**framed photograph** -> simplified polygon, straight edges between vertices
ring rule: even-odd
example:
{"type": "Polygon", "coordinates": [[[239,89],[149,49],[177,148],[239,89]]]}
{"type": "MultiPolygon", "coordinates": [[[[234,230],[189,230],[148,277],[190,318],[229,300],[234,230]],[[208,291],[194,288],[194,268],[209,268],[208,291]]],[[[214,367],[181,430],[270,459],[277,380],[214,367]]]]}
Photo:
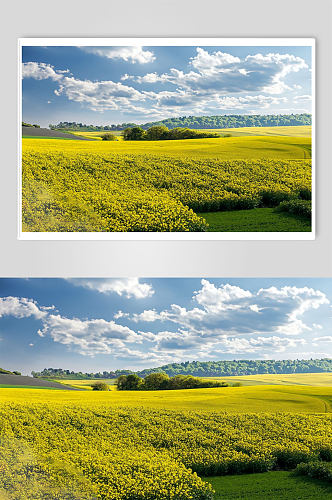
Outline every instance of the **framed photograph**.
{"type": "Polygon", "coordinates": [[[0,362],[0,453],[1,459],[0,492],[2,499],[65,500],[139,500],[296,499],[331,499],[331,454],[332,348],[331,323],[332,279],[328,278],[135,278],[60,278],[0,279],[0,317],[1,339],[0,362]]]}
{"type": "Polygon", "coordinates": [[[19,40],[19,110],[18,125],[19,141],[18,182],[19,202],[18,239],[179,240],[289,239],[310,240],[315,239],[315,40],[311,38],[86,38],[26,38],[19,40]]]}

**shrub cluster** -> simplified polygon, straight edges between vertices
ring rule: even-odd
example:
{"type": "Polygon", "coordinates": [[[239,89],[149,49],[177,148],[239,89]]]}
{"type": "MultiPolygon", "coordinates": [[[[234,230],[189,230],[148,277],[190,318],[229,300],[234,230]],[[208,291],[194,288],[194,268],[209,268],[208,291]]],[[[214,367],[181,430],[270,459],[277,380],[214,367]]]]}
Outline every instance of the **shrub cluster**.
{"type": "Polygon", "coordinates": [[[332,464],[320,461],[312,461],[314,462],[302,463],[298,464],[294,472],[295,475],[303,476],[307,476],[313,478],[327,481],[332,483],[332,464]]]}
{"type": "Polygon", "coordinates": [[[228,383],[221,381],[222,382],[201,379],[190,375],[178,375],[171,377],[164,373],[152,373],[143,378],[140,377],[136,374],[122,375],[116,380],[117,390],[178,390],[185,389],[206,388],[227,387],[228,383]]]}
{"type": "Polygon", "coordinates": [[[187,128],[178,127],[170,130],[164,125],[155,125],[146,130],[138,126],[127,128],[122,132],[123,139],[126,140],[181,140],[185,139],[206,138],[217,138],[221,136],[217,133],[209,132],[203,132],[197,131],[187,128]]]}
{"type": "Polygon", "coordinates": [[[117,139],[115,135],[110,133],[107,133],[101,136],[101,137],[103,141],[117,141],[117,139]]]}
{"type": "Polygon", "coordinates": [[[298,215],[311,220],[312,211],[311,206],[311,200],[295,199],[290,200],[281,202],[275,211],[283,212],[287,212],[294,215],[298,215]]]}
{"type": "Polygon", "coordinates": [[[109,385],[103,382],[98,381],[91,385],[92,389],[92,390],[97,391],[108,391],[110,390],[109,385]]]}

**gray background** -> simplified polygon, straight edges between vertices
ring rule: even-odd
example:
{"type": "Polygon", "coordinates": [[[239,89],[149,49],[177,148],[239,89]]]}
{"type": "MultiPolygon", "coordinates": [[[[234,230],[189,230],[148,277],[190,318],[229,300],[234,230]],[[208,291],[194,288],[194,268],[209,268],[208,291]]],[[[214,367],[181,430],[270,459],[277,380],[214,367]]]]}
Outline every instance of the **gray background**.
{"type": "Polygon", "coordinates": [[[226,0],[124,0],[98,0],[58,0],[52,3],[44,0],[20,1],[7,2],[2,18],[1,35],[1,151],[0,206],[1,220],[0,277],[49,276],[118,276],[223,276],[231,277],[288,276],[300,277],[311,276],[332,277],[332,241],[331,222],[332,218],[331,103],[331,38],[332,0],[226,0]],[[317,161],[316,165],[317,197],[317,233],[315,241],[130,241],[17,241],[17,156],[17,37],[72,37],[158,36],[273,37],[315,37],[317,41],[317,109],[317,161]]]}

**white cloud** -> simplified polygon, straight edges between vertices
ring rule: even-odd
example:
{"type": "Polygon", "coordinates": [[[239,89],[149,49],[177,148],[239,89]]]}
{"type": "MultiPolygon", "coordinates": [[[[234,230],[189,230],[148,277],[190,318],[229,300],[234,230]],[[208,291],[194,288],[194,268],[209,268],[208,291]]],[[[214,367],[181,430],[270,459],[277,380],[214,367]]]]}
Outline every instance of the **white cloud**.
{"type": "Polygon", "coordinates": [[[44,63],[31,62],[27,62],[22,64],[22,78],[32,78],[38,80],[50,79],[56,81],[62,80],[63,76],[62,72],[54,70],[54,66],[44,63]]]}
{"type": "MultiPolygon", "coordinates": [[[[57,70],[49,64],[33,62],[23,63],[23,78],[51,79],[59,83],[54,92],[57,96],[63,95],[89,109],[97,112],[114,111],[124,112],[129,115],[138,115],[156,119],[184,114],[198,115],[242,111],[259,113],[260,110],[273,112],[280,111],[280,103],[287,103],[287,97],[279,95],[290,89],[286,81],[288,74],[307,69],[307,65],[302,58],[287,54],[271,53],[266,55],[253,54],[241,59],[226,52],[218,51],[209,51],[198,47],[196,55],[189,61],[191,69],[187,72],[171,67],[167,73],[150,72],[139,76],[124,74],[118,83],[110,80],[100,81],[82,80],[66,74],[67,70],[57,70]],[[137,90],[133,86],[123,84],[131,81],[144,85],[143,90],[137,90]],[[167,84],[167,89],[154,91],[155,83],[167,84]]],[[[110,59],[120,59],[132,62],[151,62],[155,57],[152,52],[141,47],[81,47],[82,49],[110,59]]],[[[297,107],[301,105],[309,106],[308,95],[294,97],[291,111],[300,112],[309,110],[297,107]]]]}
{"type": "MultiPolygon", "coordinates": [[[[153,309],[144,309],[133,314],[120,310],[114,314],[114,320],[109,321],[102,318],[86,319],[65,317],[54,310],[54,306],[47,307],[39,305],[31,299],[15,297],[4,297],[0,299],[0,316],[12,316],[18,318],[34,318],[42,323],[38,333],[41,337],[48,337],[83,355],[91,356],[105,354],[120,358],[133,358],[155,362],[164,362],[188,359],[214,359],[222,354],[254,354],[261,357],[272,352],[298,355],[299,347],[309,343],[313,346],[323,343],[332,343],[331,335],[313,336],[312,329],[322,330],[321,325],[314,322],[309,312],[331,304],[325,294],[319,290],[307,287],[288,286],[263,288],[256,291],[225,283],[218,285],[207,279],[202,279],[200,289],[193,292],[192,301],[193,307],[174,304],[160,311],[153,309]],[[152,331],[137,331],[126,325],[117,324],[117,318],[128,323],[154,323],[152,331]]],[[[104,293],[114,293],[124,297],[147,298],[154,292],[152,286],[137,279],[85,279],[69,279],[74,285],[104,293]]]]}
{"type": "Polygon", "coordinates": [[[110,354],[122,349],[127,342],[138,342],[139,338],[137,334],[128,327],[116,324],[114,321],[107,321],[103,319],[82,320],[78,318],[71,319],[57,315],[49,314],[43,321],[43,328],[37,332],[42,337],[49,335],[56,342],[64,344],[73,348],[83,355],[110,354]]]}
{"type": "Polygon", "coordinates": [[[315,342],[332,343],[332,336],[320,336],[322,337],[315,338],[315,342]]]}
{"type": "Polygon", "coordinates": [[[253,311],[254,312],[259,313],[262,309],[263,311],[263,308],[258,306],[257,304],[251,304],[253,305],[249,305],[249,309],[253,311]]]}
{"type": "Polygon", "coordinates": [[[166,82],[174,84],[180,89],[185,89],[192,92],[197,91],[201,94],[218,95],[250,91],[255,92],[261,91],[271,94],[279,94],[291,88],[284,81],[288,74],[309,68],[303,58],[288,54],[271,53],[266,55],[258,54],[249,55],[243,59],[218,51],[210,52],[198,47],[196,56],[191,59],[190,63],[193,67],[194,71],[185,72],[171,67],[169,72],[163,74],[151,73],[137,77],[126,75],[126,78],[133,79],[140,83],[147,83],[166,82]]]}
{"type": "Polygon", "coordinates": [[[234,56],[228,53],[224,53],[220,51],[216,51],[212,53],[210,53],[203,49],[199,47],[196,49],[197,53],[195,57],[191,58],[191,65],[200,72],[207,74],[212,74],[222,68],[226,66],[233,65],[236,63],[240,63],[240,58],[234,56]]]}
{"type": "MultiPolygon", "coordinates": [[[[134,314],[130,319],[134,321],[167,322],[176,324],[181,331],[185,330],[189,336],[196,337],[201,340],[215,342],[223,335],[273,335],[296,336],[312,330],[311,326],[304,321],[305,312],[316,309],[330,302],[324,293],[310,288],[286,287],[279,288],[273,287],[262,289],[255,293],[229,284],[224,284],[219,287],[204,278],[201,282],[202,288],[198,291],[194,292],[193,299],[200,307],[195,307],[191,309],[173,303],[170,308],[159,312],[155,310],[146,310],[139,314],[134,314]]],[[[171,335],[178,336],[177,331],[171,335]]]]}
{"type": "Polygon", "coordinates": [[[141,313],[137,314],[133,314],[132,319],[133,321],[138,322],[142,322],[140,321],[147,322],[153,322],[159,319],[160,319],[160,315],[154,309],[152,310],[145,310],[141,313]]]}
{"type": "Polygon", "coordinates": [[[154,294],[154,290],[151,284],[141,282],[139,278],[108,278],[104,279],[96,278],[87,278],[77,279],[76,278],[67,280],[74,285],[79,286],[107,294],[110,293],[114,293],[127,298],[132,298],[141,299],[150,297],[154,294]]]}
{"type": "Polygon", "coordinates": [[[118,319],[126,317],[129,317],[129,313],[124,313],[123,311],[119,310],[118,312],[113,315],[114,319],[118,319]]]}
{"type": "Polygon", "coordinates": [[[61,81],[59,88],[54,91],[57,96],[64,94],[69,100],[81,103],[86,105],[92,110],[102,112],[106,110],[116,110],[128,107],[129,109],[133,107],[133,102],[145,100],[145,96],[141,93],[133,88],[122,84],[111,81],[99,81],[95,82],[88,80],[80,80],[73,77],[64,77],[61,81]]]}
{"type": "Polygon", "coordinates": [[[41,309],[35,301],[31,299],[8,296],[9,297],[0,298],[0,317],[5,316],[13,316],[17,318],[22,318],[33,317],[37,319],[42,319],[48,314],[43,310],[41,309]]]}
{"type": "Polygon", "coordinates": [[[227,284],[217,287],[212,283],[204,279],[201,281],[202,287],[199,291],[194,292],[194,298],[199,304],[203,306],[206,311],[213,313],[215,313],[229,309],[236,309],[241,306],[237,303],[243,299],[253,297],[250,291],[241,289],[240,287],[234,286],[227,284]]]}
{"type": "Polygon", "coordinates": [[[310,95],[298,95],[300,96],[295,96],[294,99],[295,102],[301,102],[310,101],[312,100],[312,96],[310,95]]]}
{"type": "Polygon", "coordinates": [[[126,47],[79,47],[87,52],[103,57],[114,60],[120,59],[132,63],[139,63],[141,64],[152,63],[156,58],[153,52],[149,50],[144,49],[140,46],[130,46],[126,47]]]}
{"type": "MultiPolygon", "coordinates": [[[[160,76],[155,72],[153,73],[149,73],[141,77],[141,76],[136,77],[136,81],[139,83],[155,83],[159,81],[164,81],[165,79],[161,76],[160,76]]],[[[127,75],[123,75],[125,76],[121,78],[121,80],[126,79],[135,79],[135,77],[127,75]]]]}
{"type": "Polygon", "coordinates": [[[258,293],[262,300],[274,301],[278,304],[285,304],[291,306],[290,310],[286,315],[288,321],[278,326],[276,330],[279,333],[290,335],[296,335],[306,330],[310,330],[312,329],[299,318],[306,312],[312,309],[316,309],[325,304],[329,304],[329,300],[323,292],[306,287],[301,288],[286,286],[279,289],[275,287],[271,287],[267,289],[261,289],[258,293]]]}

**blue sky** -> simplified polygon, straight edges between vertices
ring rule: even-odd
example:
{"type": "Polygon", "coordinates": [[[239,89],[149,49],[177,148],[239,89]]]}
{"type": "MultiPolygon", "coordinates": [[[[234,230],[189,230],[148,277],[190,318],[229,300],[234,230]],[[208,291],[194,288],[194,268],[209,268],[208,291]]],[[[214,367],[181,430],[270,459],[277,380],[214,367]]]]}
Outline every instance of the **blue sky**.
{"type": "Polygon", "coordinates": [[[222,279],[200,278],[48,279],[0,279],[0,366],[10,370],[19,370],[25,373],[49,367],[86,371],[99,371],[126,368],[137,369],[190,360],[253,359],[283,359],[332,357],[332,279],[222,279]]]}
{"type": "Polygon", "coordinates": [[[127,47],[23,46],[22,51],[23,71],[23,121],[44,126],[61,121],[72,121],[100,125],[127,122],[141,123],[176,116],[190,115],[302,113],[311,111],[311,47],[298,46],[244,47],[165,46],[149,47],[131,46],[127,47]]]}

